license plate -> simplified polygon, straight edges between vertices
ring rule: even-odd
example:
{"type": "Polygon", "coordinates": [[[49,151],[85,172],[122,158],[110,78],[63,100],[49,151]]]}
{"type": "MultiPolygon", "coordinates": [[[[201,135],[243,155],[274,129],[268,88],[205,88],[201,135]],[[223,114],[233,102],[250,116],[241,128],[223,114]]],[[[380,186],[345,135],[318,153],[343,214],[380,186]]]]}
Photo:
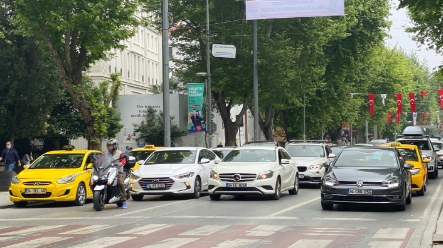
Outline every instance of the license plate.
{"type": "Polygon", "coordinates": [[[304,176],[305,175],[301,174],[300,173],[299,178],[304,178],[304,176]]]}
{"type": "Polygon", "coordinates": [[[25,189],[25,194],[46,194],[46,189],[44,188],[39,188],[35,189],[25,189]]]}
{"type": "Polygon", "coordinates": [[[242,188],[247,187],[247,184],[245,183],[226,183],[226,187],[233,188],[242,188]]]}
{"type": "Polygon", "coordinates": [[[146,188],[155,189],[159,189],[167,187],[164,185],[166,184],[146,184],[146,188]]]}
{"type": "Polygon", "coordinates": [[[350,195],[372,195],[372,190],[360,189],[348,189],[347,191],[349,192],[346,192],[350,195]]]}

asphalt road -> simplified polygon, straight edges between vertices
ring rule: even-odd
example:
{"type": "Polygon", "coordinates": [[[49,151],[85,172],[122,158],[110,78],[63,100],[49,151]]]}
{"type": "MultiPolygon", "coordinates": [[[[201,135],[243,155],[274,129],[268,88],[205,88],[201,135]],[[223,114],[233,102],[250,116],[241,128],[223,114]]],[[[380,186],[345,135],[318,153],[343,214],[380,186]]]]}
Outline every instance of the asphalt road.
{"type": "MultiPolygon", "coordinates": [[[[64,203],[52,203],[36,204],[20,209],[8,204],[0,207],[0,247],[89,247],[163,247],[167,248],[182,247],[311,247],[319,248],[346,247],[427,247],[421,242],[429,233],[429,227],[436,218],[435,210],[441,202],[443,179],[428,181],[428,189],[424,197],[414,196],[406,211],[400,212],[389,206],[352,205],[346,206],[335,206],[333,211],[322,211],[320,204],[320,190],[314,187],[302,187],[298,195],[292,196],[285,192],[278,202],[262,197],[245,197],[223,196],[220,201],[211,201],[207,195],[195,200],[184,197],[145,196],[143,202],[128,201],[128,209],[121,209],[108,204],[102,212],[93,211],[91,201],[81,207],[74,207],[64,203]]],[[[1,193],[0,197],[3,202],[8,198],[6,193],[1,193]]]]}

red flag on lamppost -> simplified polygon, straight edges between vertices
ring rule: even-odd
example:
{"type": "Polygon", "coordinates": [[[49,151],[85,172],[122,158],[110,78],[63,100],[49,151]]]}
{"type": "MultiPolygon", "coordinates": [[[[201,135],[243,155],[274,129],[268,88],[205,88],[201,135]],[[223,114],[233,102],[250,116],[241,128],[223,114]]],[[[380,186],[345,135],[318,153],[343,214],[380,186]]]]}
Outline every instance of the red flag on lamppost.
{"type": "Polygon", "coordinates": [[[409,93],[409,98],[411,110],[411,112],[414,112],[412,113],[416,112],[415,99],[415,93],[409,93]]]}
{"type": "Polygon", "coordinates": [[[424,123],[425,119],[425,112],[422,112],[422,120],[424,123]]]}
{"type": "Polygon", "coordinates": [[[392,112],[388,112],[387,120],[387,124],[390,124],[391,120],[392,112]]]}
{"type": "Polygon", "coordinates": [[[396,94],[397,104],[397,113],[400,114],[402,113],[402,94],[396,94]]]}
{"type": "Polygon", "coordinates": [[[443,109],[443,89],[439,89],[438,92],[439,97],[442,109],[443,109]]]}
{"type": "Polygon", "coordinates": [[[429,91],[424,91],[420,92],[421,94],[421,100],[423,101],[424,94],[425,96],[428,92],[429,94],[429,91]]]}
{"type": "Polygon", "coordinates": [[[374,94],[368,94],[369,106],[369,112],[372,117],[373,115],[374,99],[374,94]]]}
{"type": "Polygon", "coordinates": [[[399,123],[399,119],[400,115],[397,111],[396,115],[396,119],[395,122],[397,126],[399,123]]]}

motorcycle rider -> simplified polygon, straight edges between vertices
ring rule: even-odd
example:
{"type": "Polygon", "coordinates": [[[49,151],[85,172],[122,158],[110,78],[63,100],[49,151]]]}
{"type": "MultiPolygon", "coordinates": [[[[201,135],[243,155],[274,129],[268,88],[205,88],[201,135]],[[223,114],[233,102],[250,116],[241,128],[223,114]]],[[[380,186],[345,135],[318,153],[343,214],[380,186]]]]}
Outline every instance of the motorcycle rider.
{"type": "MultiPolygon", "coordinates": [[[[118,165],[118,176],[117,185],[119,189],[120,193],[121,201],[123,202],[122,206],[123,210],[127,208],[125,187],[124,182],[123,166],[126,164],[126,159],[121,159],[118,165]]],[[[125,154],[119,150],[118,149],[119,144],[117,140],[116,139],[112,139],[107,142],[107,148],[112,158],[112,160],[116,160],[120,158],[120,157],[125,154]]]]}

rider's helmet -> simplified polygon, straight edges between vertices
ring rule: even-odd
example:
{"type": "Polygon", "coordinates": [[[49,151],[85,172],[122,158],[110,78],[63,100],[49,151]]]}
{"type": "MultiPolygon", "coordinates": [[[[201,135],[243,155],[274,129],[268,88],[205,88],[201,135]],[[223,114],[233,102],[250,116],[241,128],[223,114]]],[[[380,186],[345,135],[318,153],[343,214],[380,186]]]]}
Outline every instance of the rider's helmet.
{"type": "Polygon", "coordinates": [[[107,143],[107,147],[108,146],[112,145],[113,147],[113,149],[118,149],[119,144],[117,140],[115,139],[111,139],[113,140],[109,140],[107,143]]]}

